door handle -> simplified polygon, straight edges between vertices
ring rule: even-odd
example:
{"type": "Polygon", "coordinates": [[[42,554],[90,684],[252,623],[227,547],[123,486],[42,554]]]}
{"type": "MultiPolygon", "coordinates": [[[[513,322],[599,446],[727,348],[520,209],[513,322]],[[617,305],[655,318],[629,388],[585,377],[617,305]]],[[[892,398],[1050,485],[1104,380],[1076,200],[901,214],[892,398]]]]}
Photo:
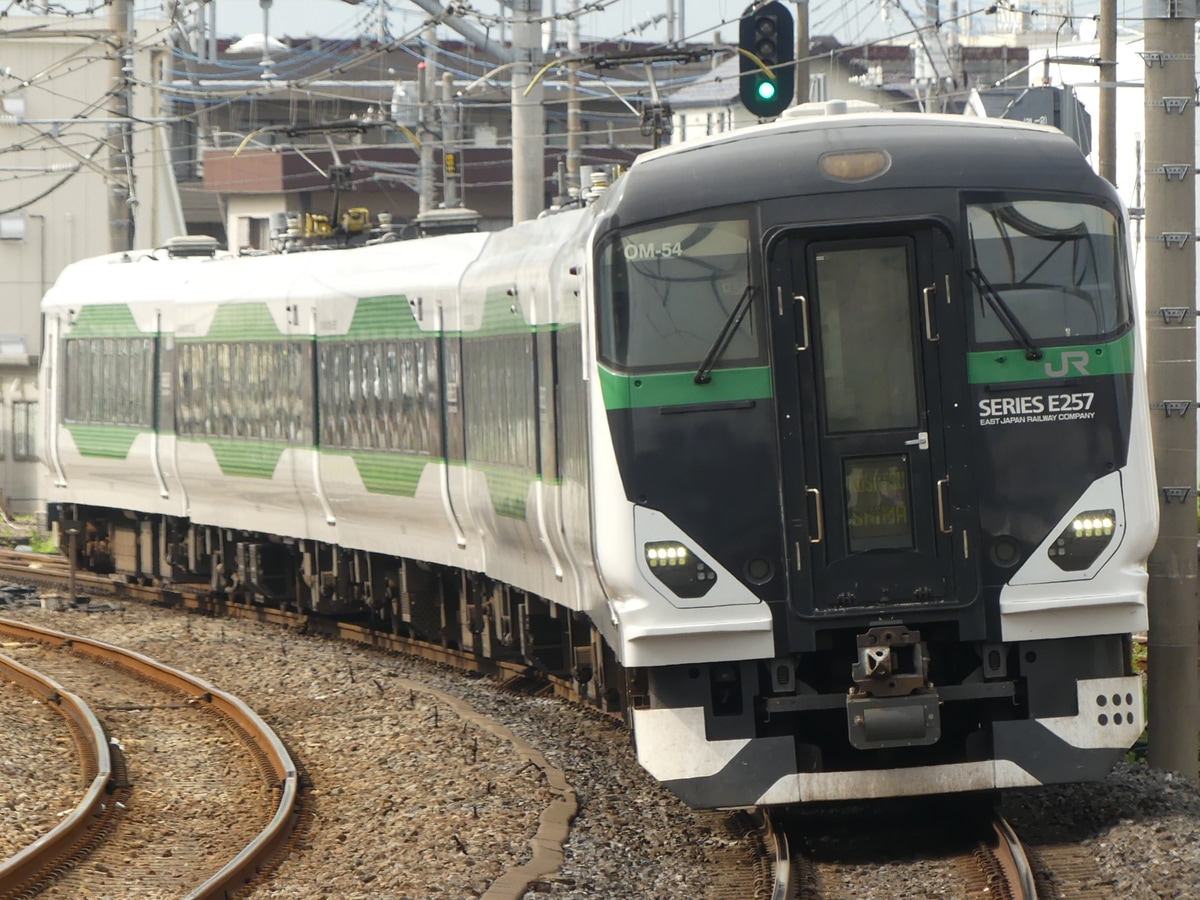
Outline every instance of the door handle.
{"type": "Polygon", "coordinates": [[[800,317],[803,329],[803,340],[802,344],[796,344],[796,353],[807,351],[810,345],[810,334],[808,316],[808,303],[807,299],[804,295],[798,294],[793,296],[793,301],[800,303],[800,317]]]}
{"type": "Polygon", "coordinates": [[[931,300],[936,290],[936,285],[930,285],[922,290],[923,299],[925,330],[927,339],[931,342],[938,342],[940,339],[940,335],[934,334],[933,328],[932,307],[931,300]]]}
{"type": "Polygon", "coordinates": [[[928,432],[923,431],[918,433],[918,435],[915,439],[909,440],[904,442],[906,446],[915,446],[919,449],[924,450],[929,450],[929,439],[928,432]]]}
{"type": "Polygon", "coordinates": [[[816,511],[815,520],[817,536],[814,538],[810,537],[810,544],[819,544],[823,542],[824,535],[823,510],[820,491],[814,488],[806,488],[806,494],[815,495],[816,501],[816,511]]]}
{"type": "Polygon", "coordinates": [[[952,526],[947,525],[946,514],[946,499],[945,494],[949,484],[950,478],[944,477],[937,482],[937,495],[939,526],[941,532],[947,534],[951,534],[953,530],[952,526]]]}

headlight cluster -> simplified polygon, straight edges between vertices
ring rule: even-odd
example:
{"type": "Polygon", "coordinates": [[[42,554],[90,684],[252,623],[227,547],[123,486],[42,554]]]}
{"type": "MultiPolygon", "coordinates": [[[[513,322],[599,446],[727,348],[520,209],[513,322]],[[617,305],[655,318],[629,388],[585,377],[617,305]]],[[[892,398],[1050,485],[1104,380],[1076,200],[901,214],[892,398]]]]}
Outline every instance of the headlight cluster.
{"type": "Polygon", "coordinates": [[[1049,550],[1050,559],[1064,571],[1078,571],[1087,569],[1110,543],[1116,530],[1115,510],[1111,509],[1086,511],[1077,515],[1070,524],[1058,537],[1049,550]]]}
{"type": "Polygon", "coordinates": [[[647,543],[644,548],[646,561],[652,573],[675,594],[682,598],[694,598],[703,596],[710,590],[717,578],[716,573],[683,544],[669,541],[647,543]]]}

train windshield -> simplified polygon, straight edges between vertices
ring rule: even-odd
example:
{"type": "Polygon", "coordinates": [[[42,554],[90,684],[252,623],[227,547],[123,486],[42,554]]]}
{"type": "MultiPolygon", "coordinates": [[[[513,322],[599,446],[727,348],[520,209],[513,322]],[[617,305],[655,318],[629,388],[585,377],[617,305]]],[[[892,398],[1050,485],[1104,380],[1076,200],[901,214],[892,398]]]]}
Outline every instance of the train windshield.
{"type": "Polygon", "coordinates": [[[600,355],[604,361],[621,370],[694,370],[704,362],[728,322],[733,331],[719,342],[719,356],[707,363],[716,368],[765,363],[759,305],[749,279],[750,265],[749,221],[744,218],[721,219],[678,221],[622,231],[611,237],[601,248],[598,279],[600,355]],[[739,301],[749,299],[749,310],[739,318],[739,301]]]}
{"type": "Polygon", "coordinates": [[[967,206],[967,221],[969,232],[968,288],[972,301],[975,344],[1023,345],[1030,354],[1038,354],[1040,345],[1092,340],[1121,331],[1129,324],[1131,315],[1120,225],[1117,217],[1101,207],[1081,203],[1041,200],[1007,200],[967,206]]]}

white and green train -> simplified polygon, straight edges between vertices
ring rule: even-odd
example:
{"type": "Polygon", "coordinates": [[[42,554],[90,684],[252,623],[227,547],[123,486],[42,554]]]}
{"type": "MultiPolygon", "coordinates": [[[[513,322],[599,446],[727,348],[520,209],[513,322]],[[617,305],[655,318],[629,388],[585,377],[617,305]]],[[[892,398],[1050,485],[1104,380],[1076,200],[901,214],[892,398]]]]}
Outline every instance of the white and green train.
{"type": "Polygon", "coordinates": [[[595,703],[626,712],[643,766],[695,807],[734,807],[1008,788],[1102,777],[1143,730],[1142,688],[1131,662],[1130,634],[1146,627],[1145,561],[1158,527],[1146,397],[1121,202],[1066,137],[1049,128],[950,117],[865,114],[788,120],[643,155],[596,203],[490,234],[459,234],[350,249],[244,257],[149,252],[108,256],[70,266],[45,298],[44,447],[51,518],[76,526],[81,563],[134,578],[195,582],[237,599],[347,617],[575,679],[595,703]]]}

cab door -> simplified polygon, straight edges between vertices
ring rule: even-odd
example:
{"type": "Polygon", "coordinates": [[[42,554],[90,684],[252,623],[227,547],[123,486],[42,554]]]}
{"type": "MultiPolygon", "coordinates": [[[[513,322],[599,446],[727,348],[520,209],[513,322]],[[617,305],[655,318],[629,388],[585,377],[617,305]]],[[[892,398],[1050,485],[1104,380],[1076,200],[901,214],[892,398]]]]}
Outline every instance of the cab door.
{"type": "Polygon", "coordinates": [[[973,581],[964,554],[955,554],[955,532],[966,525],[954,503],[947,452],[948,412],[961,402],[958,388],[947,388],[942,375],[942,329],[956,328],[959,316],[949,298],[951,258],[947,238],[934,227],[912,227],[860,237],[831,230],[787,233],[769,250],[784,494],[792,605],[799,615],[823,615],[967,603],[975,590],[960,594],[955,581],[973,581]]]}

